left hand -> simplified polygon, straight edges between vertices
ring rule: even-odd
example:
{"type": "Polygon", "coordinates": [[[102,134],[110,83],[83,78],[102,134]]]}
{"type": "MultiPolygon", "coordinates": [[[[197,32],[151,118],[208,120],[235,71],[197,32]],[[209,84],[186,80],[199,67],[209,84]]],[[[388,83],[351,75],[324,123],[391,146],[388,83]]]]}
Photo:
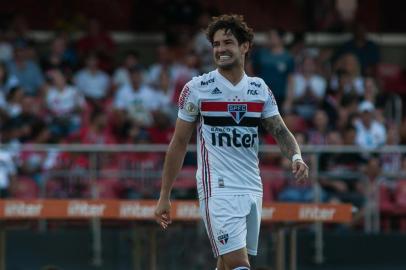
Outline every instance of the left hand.
{"type": "Polygon", "coordinates": [[[305,162],[304,161],[299,159],[299,160],[294,161],[292,164],[292,172],[294,175],[297,181],[298,182],[302,182],[308,179],[309,173],[309,169],[305,162]]]}

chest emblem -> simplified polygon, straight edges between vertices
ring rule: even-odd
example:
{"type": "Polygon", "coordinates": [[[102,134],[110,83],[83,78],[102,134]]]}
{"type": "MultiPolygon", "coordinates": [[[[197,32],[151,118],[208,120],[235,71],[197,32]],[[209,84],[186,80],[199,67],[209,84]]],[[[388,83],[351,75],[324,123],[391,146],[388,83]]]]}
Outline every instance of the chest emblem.
{"type": "Polygon", "coordinates": [[[236,123],[239,124],[245,115],[247,111],[247,104],[228,104],[228,112],[229,112],[236,123]]]}

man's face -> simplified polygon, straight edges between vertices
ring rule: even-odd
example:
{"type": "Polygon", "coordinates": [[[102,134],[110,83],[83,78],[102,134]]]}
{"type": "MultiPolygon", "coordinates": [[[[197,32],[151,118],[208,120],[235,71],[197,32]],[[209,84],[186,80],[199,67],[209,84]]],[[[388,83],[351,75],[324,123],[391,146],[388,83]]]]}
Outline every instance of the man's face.
{"type": "Polygon", "coordinates": [[[237,40],[233,34],[229,30],[227,33],[224,29],[220,29],[214,34],[213,41],[213,56],[215,64],[220,68],[225,69],[230,69],[234,67],[239,65],[243,65],[244,56],[248,52],[249,46],[248,42],[239,45],[237,40]]]}

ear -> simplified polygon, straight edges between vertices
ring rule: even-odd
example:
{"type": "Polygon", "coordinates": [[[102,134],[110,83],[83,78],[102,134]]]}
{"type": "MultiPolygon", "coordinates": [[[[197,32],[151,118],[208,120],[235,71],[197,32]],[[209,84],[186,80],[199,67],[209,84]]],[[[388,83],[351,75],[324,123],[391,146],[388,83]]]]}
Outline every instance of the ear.
{"type": "Polygon", "coordinates": [[[245,54],[249,51],[250,47],[250,43],[249,42],[245,42],[241,44],[240,47],[241,51],[245,54]]]}

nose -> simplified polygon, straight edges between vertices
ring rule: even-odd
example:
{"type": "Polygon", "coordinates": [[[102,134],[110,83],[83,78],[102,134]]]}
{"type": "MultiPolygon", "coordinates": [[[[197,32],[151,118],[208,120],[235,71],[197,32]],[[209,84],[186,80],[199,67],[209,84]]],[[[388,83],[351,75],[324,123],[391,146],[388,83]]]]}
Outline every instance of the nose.
{"type": "Polygon", "coordinates": [[[226,50],[224,45],[220,43],[218,47],[217,48],[217,52],[222,53],[220,52],[225,52],[226,50]]]}

